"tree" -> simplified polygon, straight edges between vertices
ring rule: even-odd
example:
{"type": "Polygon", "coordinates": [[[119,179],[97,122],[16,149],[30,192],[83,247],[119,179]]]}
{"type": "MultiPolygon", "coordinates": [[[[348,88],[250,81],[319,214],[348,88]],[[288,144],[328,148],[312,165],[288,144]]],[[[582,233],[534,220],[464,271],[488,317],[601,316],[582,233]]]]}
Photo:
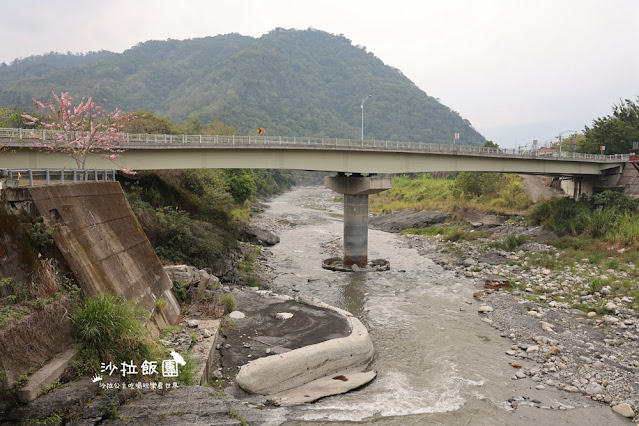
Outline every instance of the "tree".
{"type": "Polygon", "coordinates": [[[625,154],[629,153],[633,146],[633,142],[639,142],[639,96],[636,103],[628,99],[622,101],[617,105],[613,105],[613,114],[605,117],[593,120],[593,124],[591,128],[586,125],[584,134],[585,138],[578,146],[578,151],[588,153],[600,153],[600,146],[605,146],[605,154],[625,154]]]}
{"type": "Polygon", "coordinates": [[[0,107],[0,128],[19,128],[24,127],[24,123],[21,117],[21,112],[18,108],[12,107],[0,107]]]}
{"type": "Polygon", "coordinates": [[[483,146],[484,147],[490,148],[494,148],[499,149],[499,145],[496,143],[492,141],[488,140],[487,139],[483,146]]]}
{"type": "Polygon", "coordinates": [[[174,134],[176,131],[174,124],[166,118],[159,116],[147,111],[141,111],[139,110],[131,115],[131,120],[124,124],[122,131],[126,133],[145,134],[174,134]]]}
{"type": "MultiPolygon", "coordinates": [[[[46,129],[59,130],[55,134],[55,139],[37,142],[36,145],[52,151],[65,153],[75,160],[78,168],[85,169],[87,159],[90,154],[99,154],[113,162],[123,150],[118,144],[123,139],[120,135],[122,126],[132,118],[132,114],[125,114],[117,108],[111,112],[107,113],[102,105],[94,102],[93,98],[83,99],[77,106],[73,106],[73,97],[67,92],[62,92],[60,96],[52,91],[54,99],[48,99],[46,103],[33,99],[36,107],[44,111],[44,118],[40,119],[26,113],[21,115],[26,121],[26,125],[34,126],[39,124],[46,129]]],[[[121,170],[128,173],[134,173],[126,169],[121,170]]]]}

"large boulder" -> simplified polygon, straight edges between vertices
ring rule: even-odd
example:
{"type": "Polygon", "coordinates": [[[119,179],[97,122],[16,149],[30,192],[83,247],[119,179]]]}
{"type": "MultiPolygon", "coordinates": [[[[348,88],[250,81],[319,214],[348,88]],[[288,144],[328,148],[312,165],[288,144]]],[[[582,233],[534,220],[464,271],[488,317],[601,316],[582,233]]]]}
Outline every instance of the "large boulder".
{"type": "Polygon", "coordinates": [[[167,266],[163,266],[165,271],[173,282],[178,282],[190,284],[200,283],[201,279],[201,276],[199,271],[196,267],[187,265],[171,265],[167,266]]]}
{"type": "Polygon", "coordinates": [[[435,224],[442,223],[451,218],[451,214],[444,214],[438,210],[429,210],[417,211],[410,209],[395,212],[390,214],[373,217],[369,218],[369,224],[378,229],[388,232],[398,233],[405,229],[414,228],[424,228],[435,224]]]}
{"type": "Polygon", "coordinates": [[[247,242],[264,246],[271,246],[276,244],[280,242],[280,238],[275,234],[267,230],[258,227],[253,225],[245,225],[241,230],[241,240],[247,242]]]}

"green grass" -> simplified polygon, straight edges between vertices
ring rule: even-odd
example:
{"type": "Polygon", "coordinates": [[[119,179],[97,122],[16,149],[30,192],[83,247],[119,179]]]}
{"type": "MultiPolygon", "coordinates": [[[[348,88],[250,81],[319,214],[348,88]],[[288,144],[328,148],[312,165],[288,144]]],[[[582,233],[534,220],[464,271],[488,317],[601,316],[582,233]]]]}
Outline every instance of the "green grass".
{"type": "Polygon", "coordinates": [[[237,300],[235,298],[232,294],[225,294],[220,300],[226,312],[229,313],[234,311],[237,310],[238,306],[237,300]]]}
{"type": "Polygon", "coordinates": [[[370,209],[379,214],[386,214],[396,211],[412,208],[419,210],[436,210],[449,211],[470,209],[488,212],[516,213],[524,211],[533,203],[524,191],[520,176],[505,174],[495,175],[501,184],[494,190],[476,197],[458,196],[455,179],[436,179],[428,174],[420,174],[415,176],[405,175],[393,177],[393,188],[370,197],[370,209]]]}
{"type": "Polygon", "coordinates": [[[154,360],[159,353],[159,347],[147,337],[145,331],[143,314],[133,306],[132,302],[122,302],[118,297],[102,295],[87,299],[71,315],[71,319],[75,327],[77,335],[82,343],[82,351],[86,365],[86,370],[93,370],[97,371],[101,363],[112,362],[118,364],[124,361],[137,361],[141,363],[144,359],[154,360]]]}

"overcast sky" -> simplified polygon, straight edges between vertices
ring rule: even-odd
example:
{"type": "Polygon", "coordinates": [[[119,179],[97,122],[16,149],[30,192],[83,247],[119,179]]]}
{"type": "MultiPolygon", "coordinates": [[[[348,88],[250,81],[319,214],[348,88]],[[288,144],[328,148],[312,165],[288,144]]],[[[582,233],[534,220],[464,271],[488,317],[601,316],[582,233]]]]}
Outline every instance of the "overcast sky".
{"type": "Polygon", "coordinates": [[[142,41],[204,37],[234,32],[257,37],[277,27],[304,29],[310,27],[345,36],[373,53],[386,64],[399,69],[419,87],[465,117],[488,138],[508,147],[535,139],[543,141],[564,130],[580,130],[593,119],[610,113],[612,104],[627,98],[636,100],[639,93],[639,0],[534,0],[340,1],[156,0],[32,0],[27,2],[3,1],[0,7],[0,63],[48,52],[82,52],[102,50],[121,52],[142,41]]]}

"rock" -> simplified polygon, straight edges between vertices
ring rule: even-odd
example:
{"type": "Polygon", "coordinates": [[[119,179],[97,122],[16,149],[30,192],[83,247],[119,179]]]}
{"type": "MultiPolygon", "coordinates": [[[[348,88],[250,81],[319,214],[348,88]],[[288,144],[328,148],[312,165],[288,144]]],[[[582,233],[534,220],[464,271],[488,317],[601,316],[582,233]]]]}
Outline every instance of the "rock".
{"type": "Polygon", "coordinates": [[[514,375],[519,379],[521,379],[526,378],[526,374],[521,371],[516,371],[518,372],[514,375]]]}
{"type": "Polygon", "coordinates": [[[228,315],[229,318],[236,319],[241,319],[246,317],[246,316],[243,312],[239,311],[234,311],[229,314],[228,315]]]}
{"type": "Polygon", "coordinates": [[[199,283],[201,279],[199,270],[193,266],[183,265],[171,265],[163,267],[165,271],[169,277],[171,281],[176,282],[191,284],[199,283]]]}
{"type": "Polygon", "coordinates": [[[271,246],[276,244],[280,242],[280,237],[271,232],[253,225],[245,225],[241,230],[240,239],[243,241],[261,245],[266,246],[271,246]]]}
{"type": "Polygon", "coordinates": [[[542,322],[541,325],[542,329],[550,333],[554,332],[553,328],[554,326],[549,323],[545,322],[542,322]]]}
{"type": "Polygon", "coordinates": [[[592,318],[596,316],[597,315],[596,312],[588,312],[587,317],[592,318]]]}
{"type": "Polygon", "coordinates": [[[476,291],[473,293],[473,297],[475,298],[482,297],[486,294],[482,291],[476,291]]]}
{"type": "Polygon", "coordinates": [[[556,346],[551,346],[549,352],[550,354],[555,355],[559,355],[562,351],[560,347],[556,346]]]}
{"type": "Polygon", "coordinates": [[[586,386],[585,390],[586,394],[592,396],[603,393],[605,388],[601,385],[594,383],[592,383],[587,386],[586,386]]]}
{"type": "Polygon", "coordinates": [[[466,258],[463,263],[466,266],[473,266],[477,264],[477,261],[475,259],[468,257],[470,258],[466,258]]]}
{"type": "Polygon", "coordinates": [[[624,417],[630,418],[634,417],[634,412],[630,405],[626,403],[623,403],[613,406],[612,410],[624,417]]]}
{"type": "Polygon", "coordinates": [[[512,362],[511,365],[512,367],[517,368],[522,368],[522,365],[520,363],[516,362],[512,362]]]}
{"type": "Polygon", "coordinates": [[[609,311],[614,311],[616,310],[618,306],[613,302],[608,302],[606,305],[606,310],[609,311]]]}
{"type": "Polygon", "coordinates": [[[386,215],[377,216],[369,218],[369,224],[378,229],[388,232],[398,233],[404,229],[413,228],[422,228],[446,221],[452,217],[450,214],[443,214],[437,210],[429,211],[425,210],[419,211],[408,209],[386,215]]]}
{"type": "Polygon", "coordinates": [[[479,313],[488,313],[493,311],[493,309],[491,306],[485,305],[483,305],[479,307],[478,310],[479,313]]]}
{"type": "Polygon", "coordinates": [[[579,389],[575,386],[571,386],[573,385],[564,387],[564,390],[568,392],[575,393],[579,392],[579,389]]]}
{"type": "Polygon", "coordinates": [[[199,324],[199,321],[195,320],[187,320],[187,323],[188,327],[193,328],[198,328],[199,324]]]}

